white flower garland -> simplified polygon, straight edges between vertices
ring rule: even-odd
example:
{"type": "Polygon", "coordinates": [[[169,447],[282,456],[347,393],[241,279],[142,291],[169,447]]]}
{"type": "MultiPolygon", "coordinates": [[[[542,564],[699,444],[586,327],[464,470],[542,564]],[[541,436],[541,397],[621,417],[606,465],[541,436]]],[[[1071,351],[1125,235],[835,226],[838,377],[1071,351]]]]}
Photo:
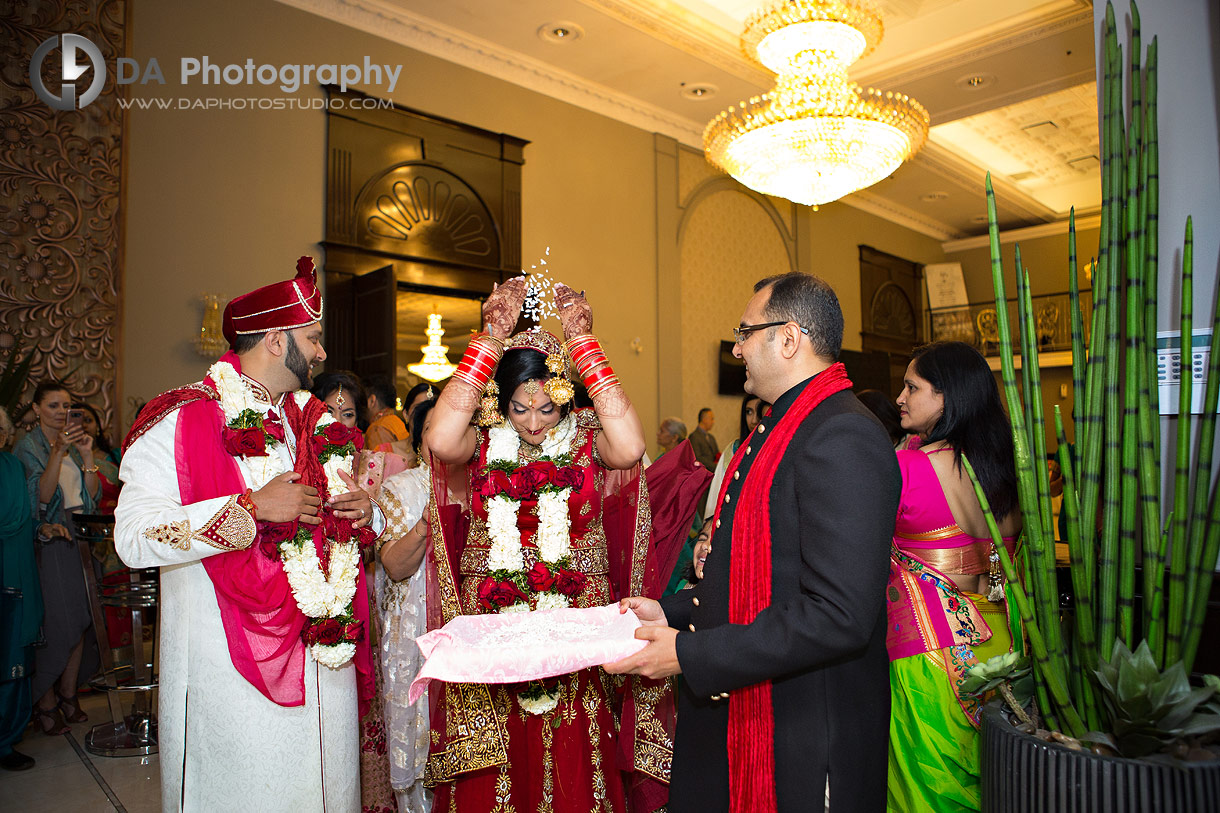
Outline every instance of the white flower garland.
{"type": "MultiPolygon", "coordinates": [[[[283,567],[299,609],[309,618],[342,618],[350,615],[360,567],[360,556],[357,540],[353,537],[349,542],[332,545],[329,577],[324,573],[313,544],[297,544],[294,537],[279,544],[283,567]]],[[[231,364],[218,360],[207,373],[215,384],[227,424],[249,409],[265,416],[266,408],[255,396],[253,389],[231,364]]],[[[291,470],[280,455],[270,453],[264,456],[242,456],[252,475],[251,487],[257,490],[279,475],[291,470]]],[[[355,654],[355,645],[349,641],[333,645],[316,644],[310,645],[310,653],[319,664],[336,669],[348,663],[355,654]]],[[[328,488],[332,495],[345,493],[349,487],[339,476],[340,471],[351,473],[353,459],[347,455],[329,457],[323,465],[328,488]]],[[[291,394],[302,410],[311,397],[310,393],[302,390],[291,394]]],[[[333,417],[324,412],[314,431],[335,422],[333,417]]],[[[312,443],[312,438],[297,438],[297,443],[312,443]]]]}
{"type": "MultiPolygon", "coordinates": [[[[500,494],[487,501],[487,519],[488,535],[492,542],[488,557],[488,570],[524,571],[524,557],[518,520],[521,502],[500,494]]],[[[570,521],[567,502],[573,490],[569,487],[556,491],[539,494],[537,502],[538,528],[536,540],[539,560],[554,565],[570,553],[570,521]]],[[[508,421],[489,430],[487,463],[518,463],[522,439],[508,421]]],[[[570,414],[545,435],[542,445],[542,456],[554,460],[568,454],[577,429],[574,415],[570,414]]],[[[522,709],[530,714],[541,715],[553,710],[558,705],[559,691],[555,690],[535,699],[519,694],[517,699],[522,709]]],[[[534,610],[541,611],[568,607],[571,603],[567,596],[554,592],[538,593],[534,610]]],[[[519,602],[500,608],[499,613],[531,612],[529,602],[519,602]]]]}
{"type": "Polygon", "coordinates": [[[523,710],[531,714],[540,715],[549,712],[558,705],[559,691],[554,692],[545,693],[539,698],[536,699],[518,695],[518,701],[523,710]]]}
{"type": "MultiPolygon", "coordinates": [[[[488,558],[488,570],[524,571],[524,557],[518,520],[521,502],[500,494],[487,501],[487,520],[488,534],[492,543],[488,558]]],[[[539,522],[536,541],[540,561],[554,565],[570,553],[570,520],[567,503],[572,491],[571,487],[538,495],[537,507],[539,522]]],[[[518,463],[522,439],[509,421],[489,429],[487,463],[518,463]]],[[[542,445],[542,455],[553,460],[568,453],[576,431],[575,416],[570,414],[545,435],[542,445]]],[[[543,594],[538,597],[538,609],[552,609],[569,606],[569,600],[562,595],[543,594]]],[[[500,612],[528,610],[529,604],[519,603],[502,608],[500,612]]]]}

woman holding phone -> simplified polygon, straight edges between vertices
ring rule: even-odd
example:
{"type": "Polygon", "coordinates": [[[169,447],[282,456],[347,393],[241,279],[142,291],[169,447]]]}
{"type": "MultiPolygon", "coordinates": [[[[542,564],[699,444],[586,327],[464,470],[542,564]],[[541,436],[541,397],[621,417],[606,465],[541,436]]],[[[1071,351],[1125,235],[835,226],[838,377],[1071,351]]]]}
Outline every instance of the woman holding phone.
{"type": "MultiPolygon", "coordinates": [[[[37,651],[31,689],[35,702],[34,714],[43,733],[54,735],[68,731],[66,722],[84,722],[89,718],[80,708],[76,692],[81,672],[88,676],[96,670],[98,660],[93,635],[87,635],[92,624],[85,581],[76,547],[65,533],[37,539],[36,552],[45,610],[44,629],[47,645],[37,651]]],[[[63,384],[44,380],[35,390],[32,406],[39,424],[18,442],[13,453],[23,462],[34,521],[70,528],[72,512],[94,513],[101,489],[92,437],[83,430],[81,410],[70,415],[72,399],[63,384]]]]}

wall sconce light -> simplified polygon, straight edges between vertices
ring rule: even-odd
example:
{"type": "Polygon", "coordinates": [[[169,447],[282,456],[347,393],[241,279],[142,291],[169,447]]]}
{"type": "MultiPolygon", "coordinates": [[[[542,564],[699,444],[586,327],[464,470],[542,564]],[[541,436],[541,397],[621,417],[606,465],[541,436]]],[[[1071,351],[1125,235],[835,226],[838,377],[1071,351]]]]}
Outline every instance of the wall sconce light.
{"type": "Polygon", "coordinates": [[[194,346],[200,355],[210,358],[215,358],[224,353],[228,346],[227,342],[224,338],[222,328],[222,316],[218,296],[214,294],[202,294],[203,310],[201,326],[199,334],[195,339],[194,346]]]}

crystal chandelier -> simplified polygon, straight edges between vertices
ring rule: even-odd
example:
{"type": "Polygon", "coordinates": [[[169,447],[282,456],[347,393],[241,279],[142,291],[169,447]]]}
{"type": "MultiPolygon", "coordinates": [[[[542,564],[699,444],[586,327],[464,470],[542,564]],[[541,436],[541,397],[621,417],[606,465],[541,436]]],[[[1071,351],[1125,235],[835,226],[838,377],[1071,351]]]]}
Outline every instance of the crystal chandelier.
{"type": "Polygon", "coordinates": [[[434,383],[450,377],[456,368],[447,358],[448,347],[439,343],[445,332],[441,326],[442,314],[432,312],[428,317],[428,326],[425,332],[429,341],[422,349],[422,361],[408,365],[408,372],[434,383]]]}
{"type": "Polygon", "coordinates": [[[707,125],[703,137],[707,158],[746,186],[762,193],[814,206],[830,202],[882,180],[921,148],[927,137],[929,118],[923,106],[906,95],[861,88],[847,79],[847,67],[877,46],[884,32],[879,12],[866,0],[776,0],[750,15],[740,40],[745,53],[778,75],[773,90],[722,111],[707,125]]]}

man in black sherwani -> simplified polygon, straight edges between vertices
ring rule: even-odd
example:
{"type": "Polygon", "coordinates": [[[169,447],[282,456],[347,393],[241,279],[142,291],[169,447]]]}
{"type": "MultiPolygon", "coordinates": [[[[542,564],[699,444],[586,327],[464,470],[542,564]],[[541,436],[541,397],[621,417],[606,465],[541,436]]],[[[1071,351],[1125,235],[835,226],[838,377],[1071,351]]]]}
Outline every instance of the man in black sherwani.
{"type": "Polygon", "coordinates": [[[651,642],[636,655],[607,666],[607,671],[659,677],[682,673],[669,807],[670,813],[722,811],[881,811],[885,808],[889,695],[884,599],[889,553],[901,485],[899,470],[886,431],[852,393],[842,365],[837,363],[844,323],[836,295],[824,281],[806,274],[792,273],[759,281],[736,330],[735,352],[747,365],[746,391],[775,405],[731,462],[717,504],[714,535],[702,582],[659,602],[637,597],[622,600],[644,623],[635,636],[651,642]]]}

